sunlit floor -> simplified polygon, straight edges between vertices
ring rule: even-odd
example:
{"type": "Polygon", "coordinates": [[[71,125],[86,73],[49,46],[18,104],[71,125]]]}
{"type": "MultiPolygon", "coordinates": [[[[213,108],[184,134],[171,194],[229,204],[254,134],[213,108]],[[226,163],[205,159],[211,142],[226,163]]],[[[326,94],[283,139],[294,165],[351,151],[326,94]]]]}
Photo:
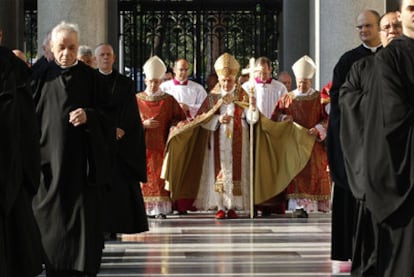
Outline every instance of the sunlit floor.
{"type": "Polygon", "coordinates": [[[99,276],[123,277],[130,276],[138,277],[143,276],[250,276],[349,276],[348,273],[332,273],[332,263],[330,259],[330,237],[331,223],[330,214],[310,214],[310,218],[304,219],[293,218],[289,215],[250,219],[246,216],[239,219],[223,220],[214,220],[214,214],[196,212],[182,216],[170,216],[166,219],[150,219],[150,231],[142,234],[120,236],[118,241],[110,241],[106,243],[103,260],[99,276]]]}

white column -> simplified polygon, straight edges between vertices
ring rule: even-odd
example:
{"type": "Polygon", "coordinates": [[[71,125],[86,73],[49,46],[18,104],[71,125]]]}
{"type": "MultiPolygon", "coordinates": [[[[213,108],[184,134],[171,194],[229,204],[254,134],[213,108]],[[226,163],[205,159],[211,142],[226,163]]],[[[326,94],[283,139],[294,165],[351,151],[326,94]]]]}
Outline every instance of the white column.
{"type": "Polygon", "coordinates": [[[107,42],[108,38],[108,7],[107,0],[38,0],[38,46],[40,52],[42,42],[47,33],[62,21],[78,24],[80,31],[80,44],[88,45],[93,48],[98,44],[103,42],[107,42]]]}

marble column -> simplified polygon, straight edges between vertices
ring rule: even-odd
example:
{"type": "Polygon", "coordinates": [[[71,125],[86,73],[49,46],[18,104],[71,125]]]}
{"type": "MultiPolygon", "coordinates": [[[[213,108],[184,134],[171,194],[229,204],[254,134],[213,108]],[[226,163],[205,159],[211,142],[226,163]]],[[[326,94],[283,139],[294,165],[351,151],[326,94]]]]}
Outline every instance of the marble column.
{"type": "Polygon", "coordinates": [[[0,27],[3,31],[2,45],[7,47],[11,49],[17,49],[24,50],[24,13],[23,0],[0,0],[0,27]]]}
{"type": "Polygon", "coordinates": [[[38,47],[41,52],[41,44],[45,36],[51,29],[62,21],[78,24],[80,31],[80,44],[88,45],[94,49],[97,44],[108,41],[108,0],[38,0],[38,47]]]}
{"type": "Polygon", "coordinates": [[[364,9],[373,9],[382,14],[386,8],[386,0],[366,0],[362,1],[356,0],[313,0],[309,1],[297,0],[285,0],[283,6],[283,31],[281,60],[282,70],[290,69],[291,66],[297,59],[306,54],[312,57],[315,61],[318,67],[314,80],[314,88],[319,89],[331,80],[334,66],[344,52],[353,48],[361,43],[355,28],[356,20],[357,15],[364,9]]]}

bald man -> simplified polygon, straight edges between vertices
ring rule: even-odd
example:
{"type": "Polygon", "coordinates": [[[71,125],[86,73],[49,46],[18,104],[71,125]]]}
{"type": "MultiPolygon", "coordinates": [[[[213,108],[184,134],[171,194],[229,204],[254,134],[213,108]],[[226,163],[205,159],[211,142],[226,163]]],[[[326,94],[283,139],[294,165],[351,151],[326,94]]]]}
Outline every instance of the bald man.
{"type": "Polygon", "coordinates": [[[352,258],[352,236],[354,228],[354,214],[355,200],[350,190],[344,164],[339,132],[340,128],[340,109],[338,103],[339,90],[343,83],[353,63],[362,58],[374,54],[378,49],[382,48],[380,37],[380,30],[379,23],[380,15],[375,10],[364,10],[357,16],[356,23],[356,29],[362,44],[342,55],[334,69],[333,76],[333,84],[330,93],[331,104],[327,134],[327,151],[330,173],[335,185],[334,188],[332,206],[332,249],[331,256],[332,260],[347,261],[352,258]]]}

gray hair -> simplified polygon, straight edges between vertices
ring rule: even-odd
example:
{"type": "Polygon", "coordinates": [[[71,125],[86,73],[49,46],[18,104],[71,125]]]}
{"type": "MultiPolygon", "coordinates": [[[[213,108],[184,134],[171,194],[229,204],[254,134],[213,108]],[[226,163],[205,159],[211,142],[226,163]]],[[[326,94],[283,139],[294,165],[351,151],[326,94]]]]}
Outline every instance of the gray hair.
{"type": "Polygon", "coordinates": [[[97,56],[98,56],[99,53],[98,52],[99,48],[103,46],[106,46],[110,48],[112,52],[113,55],[114,53],[114,51],[112,45],[108,43],[101,43],[97,45],[94,51],[96,57],[97,56]]]}
{"type": "Polygon", "coordinates": [[[93,55],[92,48],[86,45],[82,45],[80,46],[79,46],[77,55],[79,56],[77,57],[82,56],[88,56],[92,57],[93,55]]]}
{"type": "Polygon", "coordinates": [[[78,40],[80,40],[80,33],[78,25],[73,23],[68,23],[64,21],[62,21],[62,22],[55,26],[52,31],[51,36],[51,40],[54,41],[57,39],[57,35],[62,32],[65,31],[69,33],[76,33],[77,35],[78,40]]]}
{"type": "Polygon", "coordinates": [[[43,46],[45,46],[49,47],[50,45],[51,35],[51,31],[49,31],[46,35],[42,43],[43,46]]]}

